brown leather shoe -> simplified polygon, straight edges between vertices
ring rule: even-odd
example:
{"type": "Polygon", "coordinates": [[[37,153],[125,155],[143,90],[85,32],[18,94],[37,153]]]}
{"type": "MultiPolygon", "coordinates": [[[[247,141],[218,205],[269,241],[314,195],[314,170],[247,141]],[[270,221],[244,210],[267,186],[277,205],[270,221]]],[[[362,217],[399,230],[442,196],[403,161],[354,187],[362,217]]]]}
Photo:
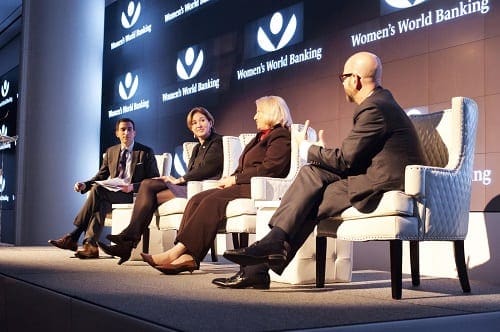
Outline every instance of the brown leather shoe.
{"type": "Polygon", "coordinates": [[[81,259],[90,259],[99,258],[99,252],[98,247],[93,245],[89,243],[85,243],[83,246],[83,250],[78,250],[75,254],[75,256],[81,259]]]}
{"type": "Polygon", "coordinates": [[[57,240],[50,240],[47,242],[58,248],[63,249],[75,251],[77,251],[78,246],[77,242],[73,241],[73,240],[70,235],[71,234],[67,234],[61,238],[57,240]]]}

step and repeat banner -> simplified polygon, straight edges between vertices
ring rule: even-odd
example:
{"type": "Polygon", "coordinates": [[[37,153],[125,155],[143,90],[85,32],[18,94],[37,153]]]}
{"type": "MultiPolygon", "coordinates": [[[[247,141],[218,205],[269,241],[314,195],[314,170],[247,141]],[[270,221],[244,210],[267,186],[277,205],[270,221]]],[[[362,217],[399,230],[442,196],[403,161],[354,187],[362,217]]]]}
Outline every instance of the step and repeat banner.
{"type": "MultiPolygon", "coordinates": [[[[316,129],[326,129],[330,145],[339,144],[348,131],[354,106],[346,102],[338,78],[346,58],[355,52],[366,50],[379,54],[384,64],[384,83],[408,112],[429,112],[450,107],[451,97],[461,95],[475,99],[480,107],[480,123],[474,177],[474,189],[471,209],[475,211],[500,211],[500,204],[496,202],[500,187],[495,181],[500,157],[500,150],[489,133],[491,124],[486,118],[495,119],[495,103],[500,101],[500,89],[492,84],[500,72],[500,61],[497,53],[500,49],[500,2],[484,0],[360,0],[356,1],[280,0],[119,0],[106,7],[102,97],[101,150],[117,142],[114,133],[115,121],[122,117],[130,117],[136,122],[137,140],[153,147],[156,152],[177,152],[184,141],[193,140],[193,136],[186,127],[185,118],[191,107],[204,106],[215,116],[218,133],[230,135],[255,131],[254,116],[256,99],[264,95],[280,95],[289,103],[295,123],[310,119],[316,129]]],[[[178,163],[174,173],[183,173],[178,163]]]]}

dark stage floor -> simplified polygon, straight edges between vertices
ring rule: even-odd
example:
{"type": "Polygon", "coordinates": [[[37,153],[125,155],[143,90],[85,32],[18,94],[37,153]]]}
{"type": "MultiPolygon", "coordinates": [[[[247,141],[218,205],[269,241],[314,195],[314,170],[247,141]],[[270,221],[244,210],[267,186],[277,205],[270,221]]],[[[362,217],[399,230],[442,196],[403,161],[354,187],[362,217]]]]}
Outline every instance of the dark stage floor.
{"type": "Polygon", "coordinates": [[[42,246],[38,247],[0,247],[0,331],[29,331],[35,328],[39,331],[88,331],[89,326],[99,327],[99,331],[159,331],[163,330],[200,331],[272,331],[322,329],[329,330],[361,331],[415,329],[424,330],[451,328],[455,331],[488,331],[500,322],[500,287],[471,281],[472,293],[466,296],[462,293],[458,280],[423,277],[420,288],[412,288],[408,275],[403,282],[403,300],[391,300],[390,273],[382,271],[354,271],[352,283],[329,284],[325,289],[317,289],[312,285],[293,286],[288,284],[272,283],[270,290],[232,290],[220,289],[210,283],[213,278],[232,275],[238,267],[225,261],[217,263],[204,262],[199,271],[173,276],[163,275],[143,262],[133,261],[117,266],[117,260],[104,256],[97,260],[81,260],[72,257],[72,252],[42,246]]]}

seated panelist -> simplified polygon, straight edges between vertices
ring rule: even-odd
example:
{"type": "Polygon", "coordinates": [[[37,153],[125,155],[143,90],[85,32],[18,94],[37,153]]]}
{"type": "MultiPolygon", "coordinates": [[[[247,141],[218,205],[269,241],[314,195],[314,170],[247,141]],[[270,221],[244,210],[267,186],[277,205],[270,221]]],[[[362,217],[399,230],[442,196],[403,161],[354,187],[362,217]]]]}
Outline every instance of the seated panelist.
{"type": "Polygon", "coordinates": [[[274,96],[266,96],[256,100],[256,113],[254,117],[258,132],[256,136],[244,149],[239,161],[239,165],[233,174],[220,180],[217,188],[204,191],[194,196],[188,201],[175,242],[175,246],[167,251],[156,255],[141,254],[145,261],[158,270],[166,274],[177,274],[184,271],[191,271],[199,269],[200,261],[204,258],[211,246],[217,234],[218,227],[225,219],[226,207],[231,200],[238,198],[251,198],[250,181],[253,176],[280,177],[286,177],[290,169],[291,155],[291,137],[290,128],[292,121],[288,107],[284,100],[280,97],[274,96]]]}
{"type": "Polygon", "coordinates": [[[187,127],[191,130],[198,142],[194,148],[188,164],[187,172],[184,176],[177,178],[170,176],[157,177],[143,181],[135,201],[129,224],[121,233],[114,235],[108,235],[107,239],[115,243],[115,245],[109,245],[99,242],[99,245],[103,251],[110,255],[119,257],[118,265],[130,259],[132,249],[136,247],[143,233],[149,225],[156,209],[161,204],[176,197],[187,198],[187,182],[193,180],[217,179],[221,177],[223,166],[223,159],[222,136],[216,133],[214,127],[214,118],[204,107],[195,107],[187,115],[187,127]]]}
{"type": "Polygon", "coordinates": [[[61,249],[76,251],[75,256],[81,259],[98,258],[99,254],[97,243],[104,226],[104,221],[107,213],[111,212],[112,204],[125,203],[133,203],[133,193],[138,191],[141,186],[141,182],[145,179],[159,176],[155,155],[152,149],[135,141],[135,123],[130,118],[121,118],[115,124],[115,134],[121,143],[107,148],[99,172],[92,178],[84,182],[77,182],[74,186],[74,190],[83,194],[89,192],[87,199],[74,220],[75,229],[70,233],[56,240],[48,240],[49,243],[61,249]],[[103,186],[97,185],[96,181],[106,180],[110,178],[118,178],[122,185],[119,191],[110,191],[103,186]],[[83,249],[77,251],[79,238],[84,232],[83,249]]]}

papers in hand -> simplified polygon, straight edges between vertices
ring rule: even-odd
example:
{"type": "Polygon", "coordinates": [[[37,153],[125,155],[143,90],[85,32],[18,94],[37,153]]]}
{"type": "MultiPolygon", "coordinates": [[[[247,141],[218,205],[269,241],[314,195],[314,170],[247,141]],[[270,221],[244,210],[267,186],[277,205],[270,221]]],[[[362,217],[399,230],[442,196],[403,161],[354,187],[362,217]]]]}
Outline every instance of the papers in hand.
{"type": "Polygon", "coordinates": [[[117,177],[116,178],[112,178],[105,180],[99,181],[95,181],[98,185],[102,186],[108,190],[115,192],[120,191],[122,187],[122,186],[126,186],[130,184],[124,180],[127,180],[125,179],[117,177]]]}

